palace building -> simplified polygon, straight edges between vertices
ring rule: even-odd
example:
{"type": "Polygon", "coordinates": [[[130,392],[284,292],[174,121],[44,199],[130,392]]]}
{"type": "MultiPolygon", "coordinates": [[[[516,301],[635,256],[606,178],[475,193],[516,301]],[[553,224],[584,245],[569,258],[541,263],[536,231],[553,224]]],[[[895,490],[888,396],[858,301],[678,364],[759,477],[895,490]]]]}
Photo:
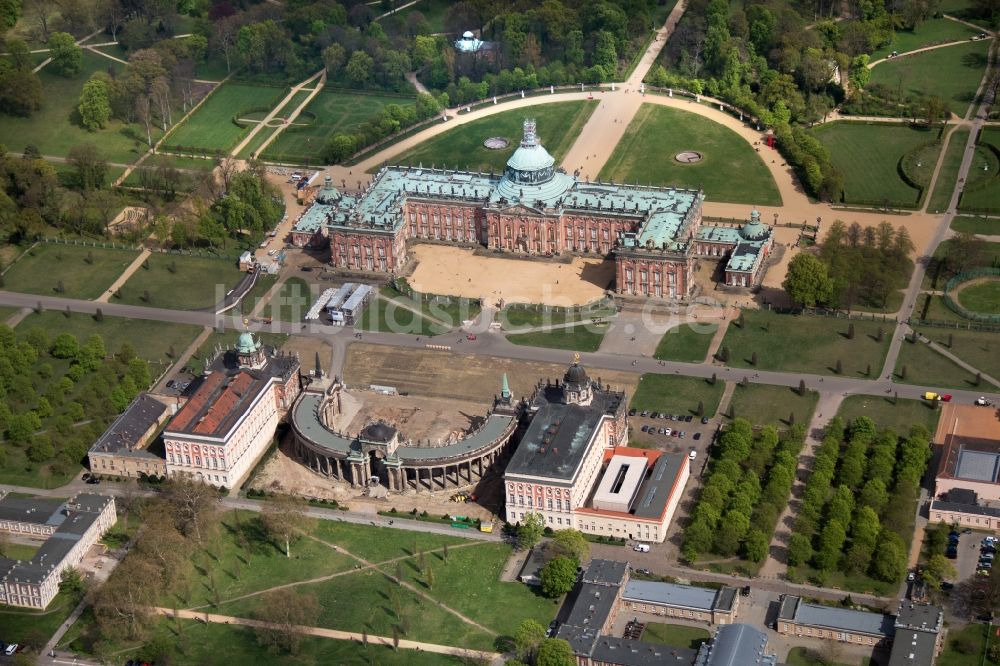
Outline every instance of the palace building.
{"type": "Polygon", "coordinates": [[[616,264],[615,292],[621,294],[681,300],[693,294],[693,263],[698,256],[726,260],[725,281],[729,286],[752,287],[759,283],[772,245],[772,231],[754,210],[748,223],[740,227],[702,226],[702,191],[582,181],[555,168],[555,160],[542,146],[533,120],[525,120],[523,138],[501,174],[415,167],[384,167],[361,193],[352,196],[338,191],[328,176],[313,205],[294,223],[291,241],[299,247],[329,245],[332,265],[343,270],[381,274],[402,273],[407,260],[407,242],[431,241],[486,248],[515,254],[551,256],[566,253],[614,257],[616,264]]]}
{"type": "Polygon", "coordinates": [[[247,330],[239,336],[236,348],[218,356],[204,375],[186,403],[169,422],[163,434],[168,476],[181,475],[214,485],[232,488],[248,473],[270,444],[278,424],[301,391],[300,363],[296,356],[278,354],[265,346],[247,330]]]}

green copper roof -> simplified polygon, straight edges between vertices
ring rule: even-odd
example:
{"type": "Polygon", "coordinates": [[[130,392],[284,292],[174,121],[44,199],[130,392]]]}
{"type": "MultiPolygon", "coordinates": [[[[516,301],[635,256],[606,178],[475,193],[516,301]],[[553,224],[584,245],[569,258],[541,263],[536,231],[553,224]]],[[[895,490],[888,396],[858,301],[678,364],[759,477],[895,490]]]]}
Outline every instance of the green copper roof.
{"type": "Polygon", "coordinates": [[[242,354],[247,354],[255,352],[260,348],[260,343],[256,341],[250,331],[245,331],[240,334],[237,344],[237,351],[242,354]]]}

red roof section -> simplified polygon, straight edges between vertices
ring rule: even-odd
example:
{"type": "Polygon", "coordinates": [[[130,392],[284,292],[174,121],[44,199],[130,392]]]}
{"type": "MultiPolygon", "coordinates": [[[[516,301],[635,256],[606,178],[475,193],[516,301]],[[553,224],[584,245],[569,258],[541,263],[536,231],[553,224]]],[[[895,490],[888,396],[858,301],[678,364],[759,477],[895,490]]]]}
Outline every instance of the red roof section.
{"type": "Polygon", "coordinates": [[[224,434],[218,432],[220,428],[242,405],[245,397],[260,388],[254,384],[263,383],[246,372],[241,372],[231,377],[221,373],[214,373],[208,376],[187,403],[178,413],[168,427],[168,431],[178,431],[203,435],[224,434]]]}

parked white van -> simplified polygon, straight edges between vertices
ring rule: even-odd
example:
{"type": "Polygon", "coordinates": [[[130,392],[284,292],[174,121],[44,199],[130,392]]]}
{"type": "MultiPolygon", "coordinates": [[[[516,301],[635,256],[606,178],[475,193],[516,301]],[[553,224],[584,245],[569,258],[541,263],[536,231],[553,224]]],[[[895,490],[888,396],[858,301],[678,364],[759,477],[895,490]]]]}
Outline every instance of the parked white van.
{"type": "Polygon", "coordinates": [[[637,552],[646,553],[650,552],[650,545],[646,544],[639,543],[634,546],[633,550],[637,552]]]}

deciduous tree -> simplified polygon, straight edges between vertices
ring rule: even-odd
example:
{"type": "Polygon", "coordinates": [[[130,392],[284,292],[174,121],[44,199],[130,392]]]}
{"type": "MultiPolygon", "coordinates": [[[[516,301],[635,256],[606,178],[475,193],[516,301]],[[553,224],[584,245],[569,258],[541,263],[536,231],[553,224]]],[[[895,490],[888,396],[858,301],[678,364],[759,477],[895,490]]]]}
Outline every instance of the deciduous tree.
{"type": "Polygon", "coordinates": [[[550,598],[555,598],[567,593],[571,590],[576,579],[577,571],[577,564],[573,559],[563,556],[557,556],[548,562],[541,570],[539,575],[543,593],[550,598]]]}

